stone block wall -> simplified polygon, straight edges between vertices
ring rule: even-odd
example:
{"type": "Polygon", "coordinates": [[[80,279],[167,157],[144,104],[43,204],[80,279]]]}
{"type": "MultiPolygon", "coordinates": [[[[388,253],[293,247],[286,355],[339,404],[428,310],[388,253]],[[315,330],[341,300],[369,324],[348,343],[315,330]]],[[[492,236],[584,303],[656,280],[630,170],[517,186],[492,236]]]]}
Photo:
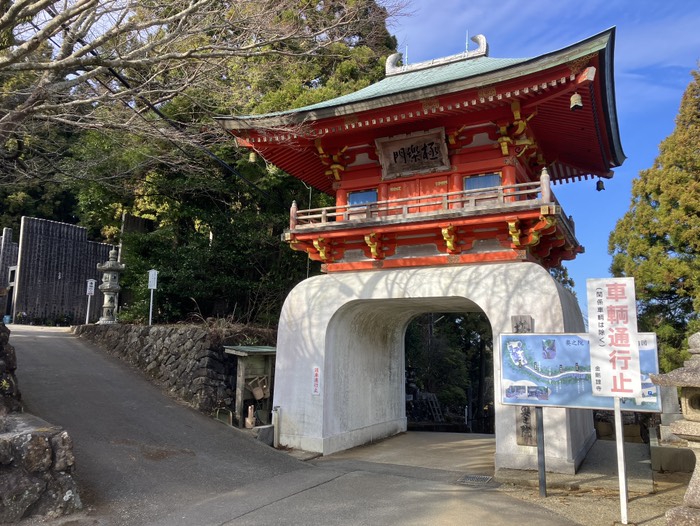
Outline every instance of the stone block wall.
{"type": "Polygon", "coordinates": [[[0,417],[0,523],[15,523],[23,518],[36,515],[52,519],[82,508],[76,483],[72,475],[74,464],[71,439],[66,431],[31,415],[20,413],[13,413],[0,417]]]}
{"type": "Polygon", "coordinates": [[[21,411],[20,394],[15,373],[17,366],[16,357],[14,347],[9,344],[10,330],[6,327],[4,323],[0,323],[0,419],[11,412],[21,411]]]}
{"type": "Polygon", "coordinates": [[[72,328],[75,334],[91,341],[110,354],[117,356],[146,372],[155,382],[168,390],[172,395],[205,413],[209,413],[218,407],[231,405],[233,401],[236,363],[233,358],[225,354],[221,339],[206,327],[189,325],[175,326],[144,326],[115,324],[111,325],[83,325],[72,328]]]}

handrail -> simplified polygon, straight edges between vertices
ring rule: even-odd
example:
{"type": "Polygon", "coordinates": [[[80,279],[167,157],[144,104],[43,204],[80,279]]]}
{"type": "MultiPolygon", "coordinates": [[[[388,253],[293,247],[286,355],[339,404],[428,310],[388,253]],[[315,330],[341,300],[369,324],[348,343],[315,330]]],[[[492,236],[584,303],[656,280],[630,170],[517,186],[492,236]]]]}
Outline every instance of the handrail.
{"type": "Polygon", "coordinates": [[[362,205],[346,205],[300,210],[294,202],[290,211],[290,231],[299,226],[364,219],[408,217],[429,212],[456,210],[475,208],[481,205],[500,205],[504,206],[521,204],[525,201],[536,200],[543,204],[550,202],[553,198],[547,181],[541,181],[486,188],[403,198],[392,200],[379,201],[362,205]]]}

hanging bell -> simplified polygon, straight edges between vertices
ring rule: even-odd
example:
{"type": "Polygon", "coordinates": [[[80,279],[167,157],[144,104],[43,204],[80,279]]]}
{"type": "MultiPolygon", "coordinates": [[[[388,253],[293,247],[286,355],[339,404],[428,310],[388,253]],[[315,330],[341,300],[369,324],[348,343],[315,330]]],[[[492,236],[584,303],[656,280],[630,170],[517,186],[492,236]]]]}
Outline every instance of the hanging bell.
{"type": "Polygon", "coordinates": [[[583,108],[583,104],[581,95],[576,92],[570,96],[570,110],[573,111],[583,108]]]}

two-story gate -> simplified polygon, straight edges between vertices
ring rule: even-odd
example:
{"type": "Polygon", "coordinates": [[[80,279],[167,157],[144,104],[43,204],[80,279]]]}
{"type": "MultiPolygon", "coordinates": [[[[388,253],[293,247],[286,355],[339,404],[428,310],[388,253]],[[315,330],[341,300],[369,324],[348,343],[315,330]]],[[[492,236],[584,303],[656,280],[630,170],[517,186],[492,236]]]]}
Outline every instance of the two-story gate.
{"type": "MultiPolygon", "coordinates": [[[[283,445],[327,454],[406,430],[403,343],[408,322],[421,312],[485,312],[495,334],[512,331],[513,316],[531,316],[538,332],[583,332],[582,318],[575,299],[552,279],[547,270],[584,252],[576,238],[573,220],[564,212],[551,190],[551,184],[612,177],[611,168],[623,163],[615,112],[612,63],[614,29],[563,49],[530,59],[490,59],[484,36],[474,37],[480,49],[426,63],[399,66],[400,54],[388,58],[385,79],[357,92],[304,108],[269,115],[221,118],[220,123],[245,145],[294,176],[337,199],[334,207],[302,210],[293,202],[284,241],[323,264],[326,275],[304,281],[289,294],[281,314],[277,351],[275,405],[281,407],[280,438],[283,445]]],[[[545,410],[547,450],[547,468],[573,472],[596,437],[590,411],[545,410]]],[[[497,467],[535,467],[537,458],[534,449],[516,444],[516,410],[496,403],[497,467]]],[[[494,338],[494,389],[500,390],[498,338],[494,338]]]]}

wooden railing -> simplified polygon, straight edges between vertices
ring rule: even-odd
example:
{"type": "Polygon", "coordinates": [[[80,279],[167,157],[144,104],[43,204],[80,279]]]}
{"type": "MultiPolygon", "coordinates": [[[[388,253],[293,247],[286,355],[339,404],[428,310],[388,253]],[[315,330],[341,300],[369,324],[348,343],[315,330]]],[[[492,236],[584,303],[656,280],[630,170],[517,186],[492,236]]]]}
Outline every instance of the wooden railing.
{"type": "Polygon", "coordinates": [[[549,204],[555,201],[549,185],[549,177],[541,177],[541,182],[532,182],[480,189],[412,197],[375,202],[361,205],[349,205],[299,210],[295,201],[290,211],[290,230],[312,226],[358,220],[411,218],[463,210],[522,206],[524,204],[549,204]]]}

